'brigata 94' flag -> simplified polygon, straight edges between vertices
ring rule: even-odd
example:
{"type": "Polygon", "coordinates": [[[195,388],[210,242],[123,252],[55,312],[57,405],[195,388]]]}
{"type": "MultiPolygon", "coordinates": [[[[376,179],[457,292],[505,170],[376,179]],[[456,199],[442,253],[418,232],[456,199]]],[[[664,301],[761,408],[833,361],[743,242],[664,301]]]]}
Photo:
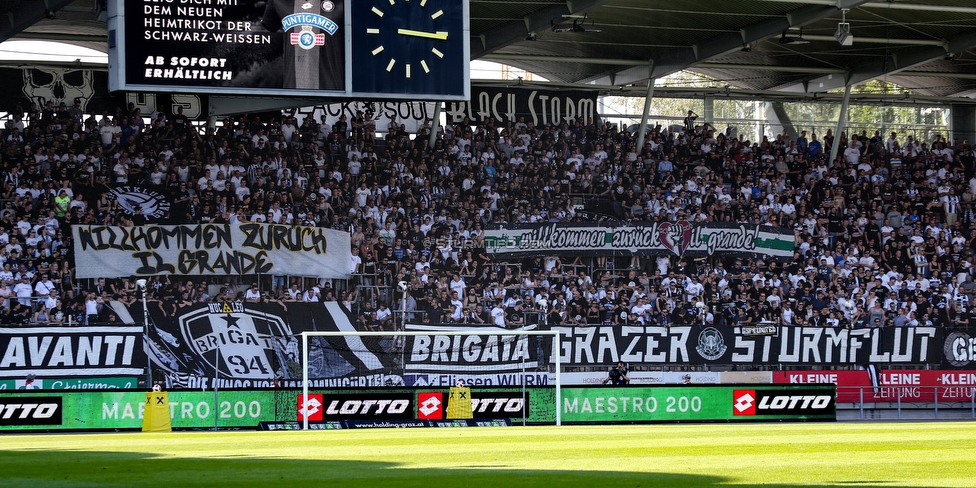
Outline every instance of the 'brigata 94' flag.
{"type": "Polygon", "coordinates": [[[653,255],[670,254],[695,257],[716,255],[749,256],[758,255],[784,261],[792,259],[795,245],[794,232],[788,228],[741,223],[723,223],[695,224],[685,221],[671,222],[635,222],[624,225],[616,225],[551,223],[518,225],[486,230],[485,242],[489,255],[500,257],[549,253],[563,255],[605,255],[613,253],[627,253],[639,255],[653,255]]]}
{"type": "Polygon", "coordinates": [[[307,276],[344,279],[349,277],[350,240],[349,233],[318,227],[247,223],[246,224],[150,225],[127,227],[105,226],[73,226],[77,278],[108,278],[138,275],[230,275],[263,274],[307,276]]]}

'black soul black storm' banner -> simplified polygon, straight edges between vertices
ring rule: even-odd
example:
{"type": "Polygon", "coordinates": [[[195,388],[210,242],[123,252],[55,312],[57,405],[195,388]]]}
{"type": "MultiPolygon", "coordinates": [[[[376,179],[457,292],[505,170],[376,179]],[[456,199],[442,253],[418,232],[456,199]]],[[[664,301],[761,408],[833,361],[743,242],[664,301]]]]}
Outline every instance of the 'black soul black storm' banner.
{"type": "Polygon", "coordinates": [[[502,87],[472,86],[470,102],[448,102],[446,111],[449,123],[460,123],[466,117],[473,122],[480,122],[492,119],[499,123],[524,121],[541,128],[548,124],[558,126],[565,122],[573,125],[576,120],[581,120],[585,125],[595,122],[597,118],[597,102],[598,92],[578,90],[569,91],[541,90],[522,87],[502,87]]]}

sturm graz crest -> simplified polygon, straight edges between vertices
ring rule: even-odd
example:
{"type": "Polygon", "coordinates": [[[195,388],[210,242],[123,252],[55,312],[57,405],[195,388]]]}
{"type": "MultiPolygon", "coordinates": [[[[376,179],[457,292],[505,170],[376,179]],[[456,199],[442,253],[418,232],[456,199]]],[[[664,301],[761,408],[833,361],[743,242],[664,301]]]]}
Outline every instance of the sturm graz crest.
{"type": "Polygon", "coordinates": [[[968,334],[963,332],[951,332],[946,337],[943,348],[944,357],[949,364],[955,367],[962,367],[966,366],[975,359],[972,353],[972,340],[968,334]]]}
{"type": "Polygon", "coordinates": [[[721,358],[727,349],[727,347],[724,343],[724,337],[716,328],[710,327],[703,329],[699,336],[699,343],[695,350],[705,359],[711,361],[721,358]]]}
{"type": "Polygon", "coordinates": [[[161,194],[154,191],[132,186],[122,186],[111,190],[108,195],[111,199],[116,200],[125,213],[132,215],[136,214],[136,208],[141,208],[143,215],[147,218],[157,219],[163,217],[170,209],[170,202],[161,194]]]}
{"type": "Polygon", "coordinates": [[[186,342],[197,356],[198,363],[205,365],[211,371],[218,369],[221,377],[231,378],[268,379],[283,376],[288,367],[288,363],[297,361],[298,348],[296,340],[282,318],[272,314],[249,310],[231,313],[213,313],[206,307],[180,316],[180,328],[186,342]]]}

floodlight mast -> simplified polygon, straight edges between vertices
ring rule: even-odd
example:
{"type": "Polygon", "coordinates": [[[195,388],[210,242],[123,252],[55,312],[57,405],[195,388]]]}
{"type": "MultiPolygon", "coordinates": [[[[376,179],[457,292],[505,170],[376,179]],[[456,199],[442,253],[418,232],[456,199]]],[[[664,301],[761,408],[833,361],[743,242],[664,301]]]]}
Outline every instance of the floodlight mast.
{"type": "Polygon", "coordinates": [[[144,349],[147,360],[146,371],[147,369],[146,386],[149,390],[153,387],[152,381],[151,360],[149,359],[151,356],[151,349],[149,341],[149,329],[148,324],[149,318],[146,295],[147,293],[147,281],[144,277],[136,280],[136,284],[140,292],[142,305],[144,316],[143,324],[144,334],[144,349]]]}

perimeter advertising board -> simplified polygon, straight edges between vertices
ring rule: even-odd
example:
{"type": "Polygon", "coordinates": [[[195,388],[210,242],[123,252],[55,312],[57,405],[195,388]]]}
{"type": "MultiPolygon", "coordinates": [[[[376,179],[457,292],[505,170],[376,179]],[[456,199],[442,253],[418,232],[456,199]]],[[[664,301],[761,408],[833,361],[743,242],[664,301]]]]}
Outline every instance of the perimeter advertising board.
{"type": "MultiPolygon", "coordinates": [[[[260,422],[301,422],[307,414],[311,423],[333,423],[339,421],[397,421],[447,419],[444,413],[449,405],[447,389],[402,389],[343,389],[311,390],[306,405],[299,390],[168,391],[170,417],[173,429],[217,428],[256,428],[260,422]]],[[[120,391],[18,391],[0,391],[0,432],[8,430],[96,430],[141,429],[145,410],[145,392],[136,390],[120,391]]],[[[512,422],[553,423],[555,416],[555,394],[553,388],[538,389],[477,389],[472,392],[472,403],[477,418],[509,418],[512,422]]]]}
{"type": "Polygon", "coordinates": [[[841,402],[898,402],[934,402],[937,396],[939,402],[957,402],[972,403],[976,394],[976,370],[880,370],[873,378],[868,370],[830,371],[797,370],[772,372],[773,383],[794,385],[813,384],[833,384],[837,386],[837,399],[841,402]]]}
{"type": "MultiPolygon", "coordinates": [[[[562,388],[562,421],[574,423],[746,420],[833,420],[835,416],[834,385],[780,385],[717,386],[562,388]]],[[[174,429],[214,428],[256,428],[260,422],[301,422],[307,416],[310,423],[327,424],[343,421],[407,422],[417,420],[448,420],[449,396],[447,389],[394,388],[310,390],[307,404],[298,390],[169,391],[169,412],[174,429]]],[[[19,430],[94,430],[141,429],[145,408],[145,391],[90,391],[0,392],[0,431],[19,430]]],[[[555,422],[555,388],[492,388],[471,390],[474,418],[508,419],[511,423],[550,424],[555,422]]]]}
{"type": "Polygon", "coordinates": [[[751,385],[747,386],[712,386],[641,388],[628,387],[594,388],[563,388],[561,404],[563,422],[584,423],[683,421],[801,420],[835,420],[834,385],[777,386],[751,385]]]}
{"type": "MultiPolygon", "coordinates": [[[[72,430],[141,429],[145,406],[145,393],[141,391],[74,391],[33,393],[20,391],[0,394],[0,405],[6,405],[12,416],[24,416],[24,420],[19,422],[2,421],[8,410],[0,415],[0,430],[72,430]],[[32,412],[26,412],[24,405],[32,406],[32,412]],[[55,405],[58,407],[44,407],[44,405],[55,405]],[[33,418],[41,413],[43,418],[33,418]],[[21,405],[15,409],[10,405],[21,405]]],[[[268,391],[229,391],[220,393],[195,391],[169,391],[169,407],[173,429],[201,428],[252,428],[262,421],[274,421],[276,413],[275,393],[268,391]]]]}

